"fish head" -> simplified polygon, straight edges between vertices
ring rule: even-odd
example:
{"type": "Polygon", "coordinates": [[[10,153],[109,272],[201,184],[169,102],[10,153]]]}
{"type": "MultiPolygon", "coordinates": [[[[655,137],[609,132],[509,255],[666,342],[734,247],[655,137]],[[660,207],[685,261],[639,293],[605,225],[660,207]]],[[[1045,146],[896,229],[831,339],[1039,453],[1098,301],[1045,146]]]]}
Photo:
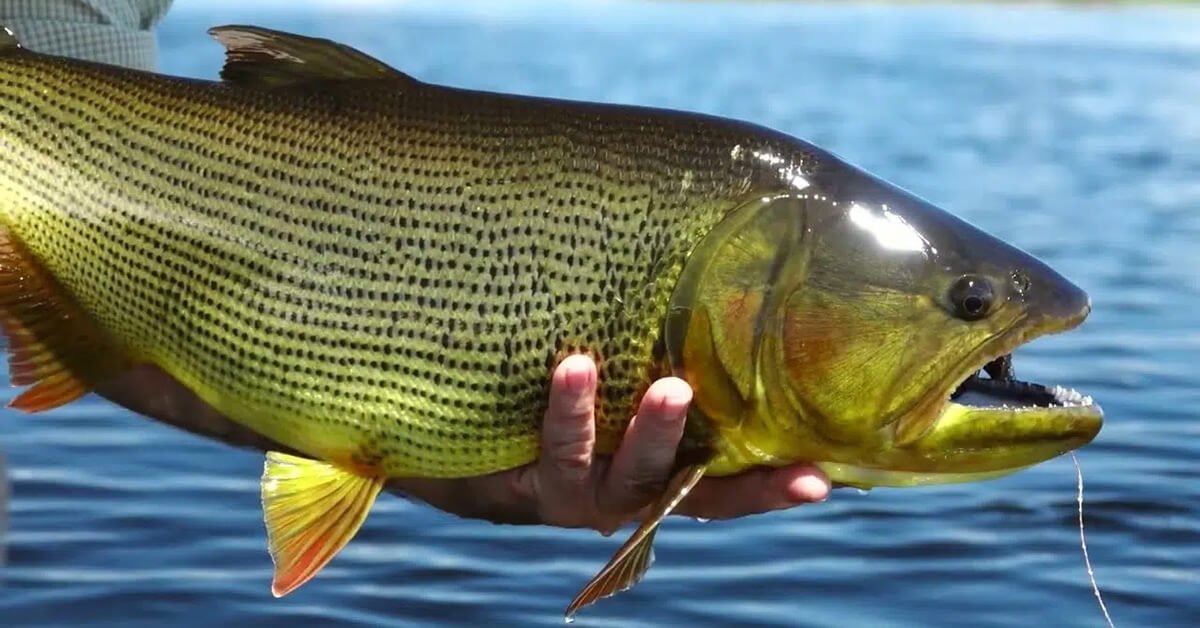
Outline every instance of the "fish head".
{"type": "Polygon", "coordinates": [[[716,240],[697,248],[706,259],[700,277],[685,276],[679,296],[691,290],[686,324],[675,320],[676,359],[696,390],[698,412],[713,418],[719,468],[811,460],[837,482],[865,487],[961,482],[1000,476],[1049,459],[1090,442],[1100,430],[1103,412],[1091,399],[1069,389],[1018,381],[1013,375],[1011,352],[1036,337],[1075,328],[1088,316],[1092,304],[1083,290],[1036,258],[905,191],[831,157],[796,189],[749,204],[751,216],[727,218],[716,240]]]}

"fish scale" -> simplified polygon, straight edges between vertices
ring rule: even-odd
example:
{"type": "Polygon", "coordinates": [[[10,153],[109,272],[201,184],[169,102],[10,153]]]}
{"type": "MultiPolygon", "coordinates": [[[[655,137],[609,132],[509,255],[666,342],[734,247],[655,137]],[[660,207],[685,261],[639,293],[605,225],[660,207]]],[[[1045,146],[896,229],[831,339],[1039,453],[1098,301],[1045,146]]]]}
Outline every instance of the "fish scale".
{"type": "Polygon", "coordinates": [[[318,89],[250,89],[27,56],[0,63],[0,205],[6,224],[133,359],[158,364],[223,413],[285,444],[320,458],[378,465],[386,475],[469,476],[517,466],[536,458],[538,424],[546,404],[549,367],[566,352],[585,351],[599,357],[602,384],[598,403],[601,450],[612,450],[662,357],[654,351],[674,282],[692,246],[745,192],[753,171],[731,148],[764,146],[763,132],[740,124],[665,117],[645,109],[524,100],[415,83],[332,81],[318,89]]]}

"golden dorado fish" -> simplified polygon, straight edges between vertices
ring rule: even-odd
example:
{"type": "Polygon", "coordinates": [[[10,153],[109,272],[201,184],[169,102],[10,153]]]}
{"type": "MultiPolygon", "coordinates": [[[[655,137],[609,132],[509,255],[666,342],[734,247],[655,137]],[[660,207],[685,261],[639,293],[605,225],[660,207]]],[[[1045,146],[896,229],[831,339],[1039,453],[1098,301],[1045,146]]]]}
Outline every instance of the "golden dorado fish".
{"type": "Polygon", "coordinates": [[[220,82],[178,78],[33,53],[0,33],[0,323],[9,341],[11,381],[25,388],[10,405],[28,412],[58,407],[137,365],[157,365],[227,417],[305,456],[268,452],[261,489],[277,596],[286,594],[315,575],[354,535],[388,477],[474,477],[534,461],[551,368],[566,355],[588,352],[601,368],[596,420],[599,452],[613,452],[650,381],[670,373],[685,378],[696,391],[675,474],[650,516],[572,603],[567,613],[633,585],[647,569],[656,526],[702,477],[812,460],[834,481],[859,486],[900,486],[981,480],[1025,468],[1091,442],[1101,427],[1100,407],[1078,392],[1014,380],[1009,353],[1034,337],[1074,328],[1090,313],[1087,294],[1031,256],[801,140],[759,126],[691,113],[470,91],[424,83],[341,44],[247,26],[225,26],[210,31],[228,50],[220,82]]]}

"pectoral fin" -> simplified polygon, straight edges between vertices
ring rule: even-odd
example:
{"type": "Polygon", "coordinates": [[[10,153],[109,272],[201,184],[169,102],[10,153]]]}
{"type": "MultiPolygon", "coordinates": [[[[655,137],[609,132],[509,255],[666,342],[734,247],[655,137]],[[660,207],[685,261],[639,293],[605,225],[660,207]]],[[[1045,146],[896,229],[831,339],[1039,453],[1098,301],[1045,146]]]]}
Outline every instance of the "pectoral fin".
{"type": "Polygon", "coordinates": [[[705,465],[691,465],[678,470],[668,485],[667,490],[647,517],[604,567],[577,595],[566,610],[566,618],[569,622],[578,610],[599,600],[630,588],[639,582],[653,562],[652,544],[658,527],[664,518],[673,511],[702,477],[706,469],[705,465]]]}
{"type": "Polygon", "coordinates": [[[276,452],[268,452],[262,479],[262,499],[270,553],[275,565],[272,593],[277,597],[282,597],[314,577],[354,536],[364,521],[384,482],[383,478],[363,476],[321,461],[306,459],[276,452]]]}

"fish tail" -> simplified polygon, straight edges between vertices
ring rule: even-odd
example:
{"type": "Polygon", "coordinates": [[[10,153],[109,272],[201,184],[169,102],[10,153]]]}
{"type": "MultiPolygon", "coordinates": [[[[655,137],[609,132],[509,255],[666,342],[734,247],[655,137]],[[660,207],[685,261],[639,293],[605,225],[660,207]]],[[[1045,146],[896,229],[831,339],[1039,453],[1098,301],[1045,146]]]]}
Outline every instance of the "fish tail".
{"type": "Polygon", "coordinates": [[[10,381],[12,386],[28,387],[8,403],[9,407],[29,412],[38,412],[61,406],[90,392],[98,383],[125,370],[130,366],[124,355],[74,299],[38,260],[14,232],[0,223],[0,328],[7,340],[10,381]]]}

